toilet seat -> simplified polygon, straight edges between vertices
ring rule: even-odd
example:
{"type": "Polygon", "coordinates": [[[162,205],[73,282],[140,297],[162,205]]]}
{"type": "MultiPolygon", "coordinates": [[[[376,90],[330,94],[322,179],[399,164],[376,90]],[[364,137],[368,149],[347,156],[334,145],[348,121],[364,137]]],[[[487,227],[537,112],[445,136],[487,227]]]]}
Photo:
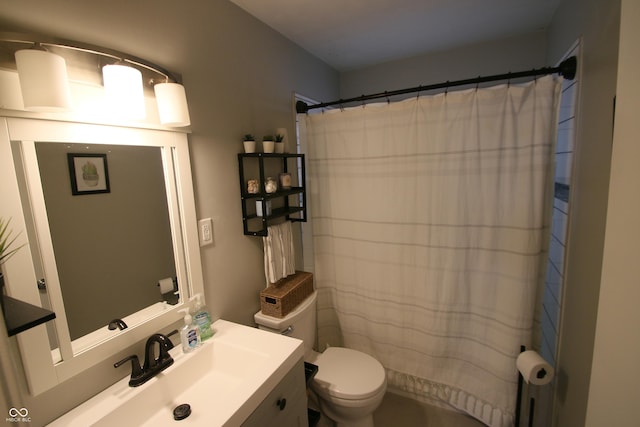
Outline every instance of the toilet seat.
{"type": "Polygon", "coordinates": [[[318,371],[313,380],[313,387],[315,391],[326,398],[337,398],[347,400],[363,400],[377,395],[386,385],[386,375],[383,366],[374,358],[367,354],[355,350],[338,347],[329,347],[323,353],[318,355],[314,362],[318,367],[318,371]]]}

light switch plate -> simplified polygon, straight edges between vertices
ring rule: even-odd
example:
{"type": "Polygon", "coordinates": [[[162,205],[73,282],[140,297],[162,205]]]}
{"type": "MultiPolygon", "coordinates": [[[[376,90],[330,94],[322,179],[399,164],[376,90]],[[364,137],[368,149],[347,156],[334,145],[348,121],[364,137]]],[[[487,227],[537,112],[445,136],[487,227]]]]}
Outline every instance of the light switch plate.
{"type": "Polygon", "coordinates": [[[201,247],[206,245],[213,244],[213,226],[211,218],[206,218],[198,221],[198,228],[199,242],[201,247]]]}

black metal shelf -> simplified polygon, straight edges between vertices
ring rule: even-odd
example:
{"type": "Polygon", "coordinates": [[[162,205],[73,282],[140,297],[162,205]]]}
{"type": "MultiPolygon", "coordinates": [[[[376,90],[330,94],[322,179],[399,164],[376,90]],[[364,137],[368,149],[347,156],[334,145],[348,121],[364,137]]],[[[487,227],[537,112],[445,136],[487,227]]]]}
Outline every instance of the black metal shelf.
{"type": "MultiPolygon", "coordinates": [[[[249,214],[244,218],[247,220],[259,218],[261,219],[263,218],[268,221],[285,216],[292,215],[303,211],[303,207],[287,207],[285,208],[279,208],[273,209],[272,213],[268,215],[264,216],[259,216],[255,214],[249,214]]],[[[299,221],[302,219],[296,218],[289,218],[290,220],[294,221],[298,220],[299,221]]]]}
{"type": "MultiPolygon", "coordinates": [[[[315,376],[319,369],[317,365],[308,362],[304,362],[305,372],[305,379],[307,387],[309,387],[309,383],[315,376]]],[[[308,421],[309,427],[315,427],[319,422],[321,417],[321,413],[309,407],[307,412],[308,416],[308,421]]]]}
{"type": "Polygon", "coordinates": [[[55,319],[56,316],[54,312],[42,308],[16,299],[2,294],[0,297],[3,298],[3,304],[4,316],[7,329],[8,335],[12,336],[51,320],[55,319]]]}
{"type": "Polygon", "coordinates": [[[306,218],[305,159],[304,154],[281,153],[240,153],[238,156],[243,225],[245,235],[256,236],[266,236],[268,232],[268,226],[272,221],[283,218],[296,222],[306,222],[306,218]],[[294,170],[298,185],[285,189],[279,188],[275,193],[266,193],[263,188],[267,176],[265,162],[269,163],[273,170],[280,172],[288,173],[290,169],[289,161],[295,160],[294,170]],[[247,178],[258,179],[261,190],[257,193],[247,193],[247,178]],[[257,177],[245,175],[245,161],[258,162],[253,164],[257,177]],[[263,215],[258,215],[247,207],[251,202],[260,203],[263,215]],[[284,205],[271,208],[271,212],[267,215],[267,207],[272,201],[284,205]]]}
{"type": "Polygon", "coordinates": [[[310,384],[308,383],[314,378],[318,371],[319,367],[316,365],[306,361],[304,362],[305,372],[305,376],[306,384],[310,384]]]}
{"type": "Polygon", "coordinates": [[[259,193],[248,193],[244,192],[241,197],[244,199],[267,200],[273,199],[281,197],[285,197],[290,195],[299,194],[306,190],[302,187],[293,187],[288,190],[280,190],[274,193],[267,193],[263,192],[259,193]]]}
{"type": "Polygon", "coordinates": [[[258,152],[254,153],[239,153],[238,156],[246,158],[304,158],[304,154],[292,153],[267,153],[258,152]]]}

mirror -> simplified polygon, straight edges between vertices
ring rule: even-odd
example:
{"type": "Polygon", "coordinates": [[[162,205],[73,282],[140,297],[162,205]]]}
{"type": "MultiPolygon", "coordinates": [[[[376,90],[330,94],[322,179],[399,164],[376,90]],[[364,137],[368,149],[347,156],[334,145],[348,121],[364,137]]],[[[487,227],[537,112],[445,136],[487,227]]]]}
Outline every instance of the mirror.
{"type": "Polygon", "coordinates": [[[42,305],[36,279],[46,278],[46,302],[56,314],[56,319],[48,324],[52,335],[43,324],[17,336],[30,391],[34,395],[44,391],[180,320],[182,316],[177,312],[192,295],[203,292],[202,277],[190,164],[186,134],[167,130],[46,120],[21,117],[0,118],[0,187],[3,197],[0,216],[11,217],[14,231],[27,239],[29,250],[23,250],[4,265],[9,295],[36,305],[42,305]],[[123,318],[128,328],[108,330],[107,323],[116,318],[123,318]],[[81,174],[83,167],[102,176],[95,182],[81,174]],[[161,281],[172,288],[164,296],[157,284],[161,281]],[[176,295],[173,283],[179,284],[176,295]]]}
{"type": "Polygon", "coordinates": [[[98,144],[63,144],[52,142],[35,142],[36,155],[60,283],[71,341],[108,326],[113,319],[122,319],[163,300],[173,304],[179,302],[173,284],[177,280],[161,152],[161,147],[104,145],[98,144]],[[83,172],[94,169],[103,182],[88,180],[94,176],[83,172]],[[164,286],[165,281],[172,284],[168,291],[164,286]],[[159,284],[162,280],[165,293],[161,292],[159,284]],[[78,174],[76,185],[71,177],[78,174]]]}

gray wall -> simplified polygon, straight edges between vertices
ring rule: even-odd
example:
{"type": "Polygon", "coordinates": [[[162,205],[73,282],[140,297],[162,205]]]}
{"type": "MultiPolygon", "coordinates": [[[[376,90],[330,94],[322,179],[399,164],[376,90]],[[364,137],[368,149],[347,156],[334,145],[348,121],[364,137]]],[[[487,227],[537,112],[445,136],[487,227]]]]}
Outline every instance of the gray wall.
{"type": "Polygon", "coordinates": [[[490,42],[482,43],[456,49],[389,62],[361,69],[343,72],[340,77],[340,98],[356,97],[364,94],[375,93],[450,81],[504,73],[511,71],[519,71],[546,66],[546,31],[541,31],[490,42]]]}
{"type": "Polygon", "coordinates": [[[616,113],[604,256],[588,407],[585,427],[612,426],[639,426],[638,396],[640,348],[640,335],[637,330],[640,323],[640,312],[637,307],[640,296],[638,255],[640,251],[640,224],[637,219],[640,211],[640,193],[637,187],[640,180],[640,170],[637,163],[640,156],[638,110],[640,106],[640,57],[637,52],[640,39],[640,3],[636,0],[622,0],[620,43],[617,79],[616,113]]]}

